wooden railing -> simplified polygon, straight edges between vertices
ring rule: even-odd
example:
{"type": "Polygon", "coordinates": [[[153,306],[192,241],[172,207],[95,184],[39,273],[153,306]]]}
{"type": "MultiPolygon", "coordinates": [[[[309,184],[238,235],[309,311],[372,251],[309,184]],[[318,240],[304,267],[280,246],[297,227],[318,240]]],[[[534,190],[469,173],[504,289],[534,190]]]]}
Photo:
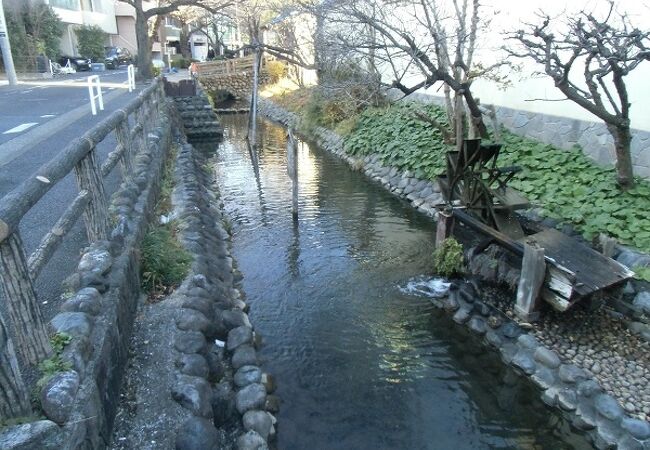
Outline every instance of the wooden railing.
{"type": "Polygon", "coordinates": [[[74,140],[62,151],[30,177],[0,200],[0,280],[8,320],[2,317],[3,312],[0,308],[0,387],[9,401],[0,401],[0,418],[23,415],[30,410],[29,402],[19,394],[22,382],[13,343],[6,325],[12,329],[17,350],[26,365],[34,365],[51,355],[48,333],[39,307],[34,281],[79,217],[83,215],[88,242],[107,239],[109,232],[108,204],[103,181],[119,164],[122,178],[132,177],[134,158],[138,150],[146,145],[148,133],[157,123],[164,94],[161,80],[157,79],[122,109],[116,111],[81,137],[74,140]],[[44,236],[34,252],[27,258],[18,227],[23,217],[61,180],[74,170],[79,192],[62,214],[52,229],[44,236]],[[115,133],[117,146],[100,165],[96,148],[110,133],[115,133]],[[131,115],[134,125],[130,126],[131,115]]]}
{"type": "MultiPolygon", "coordinates": [[[[199,63],[195,63],[195,72],[200,76],[229,75],[245,72],[253,72],[253,56],[246,56],[246,57],[199,63]]],[[[262,60],[262,68],[266,67],[266,61],[264,57],[262,60]]]]}

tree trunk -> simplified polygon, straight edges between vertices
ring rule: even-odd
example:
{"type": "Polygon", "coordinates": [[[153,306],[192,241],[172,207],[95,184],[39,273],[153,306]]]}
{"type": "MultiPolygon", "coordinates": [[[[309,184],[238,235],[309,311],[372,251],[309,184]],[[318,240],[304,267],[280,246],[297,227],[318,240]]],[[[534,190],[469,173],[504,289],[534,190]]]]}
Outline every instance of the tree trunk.
{"type": "Polygon", "coordinates": [[[3,318],[0,315],[0,422],[12,418],[29,415],[31,409],[28,390],[24,384],[22,376],[20,372],[13,345],[3,318]]]}
{"type": "Polygon", "coordinates": [[[144,80],[152,78],[151,65],[151,52],[149,44],[149,39],[147,25],[147,18],[142,8],[141,0],[138,0],[138,4],[136,8],[136,21],[135,23],[136,39],[138,50],[137,58],[138,70],[138,78],[144,80]]]}
{"type": "Polygon", "coordinates": [[[620,187],[625,190],[634,187],[633,168],[630,149],[632,136],[631,135],[629,126],[620,126],[608,125],[608,128],[614,139],[616,156],[616,161],[617,181],[620,187]]]}

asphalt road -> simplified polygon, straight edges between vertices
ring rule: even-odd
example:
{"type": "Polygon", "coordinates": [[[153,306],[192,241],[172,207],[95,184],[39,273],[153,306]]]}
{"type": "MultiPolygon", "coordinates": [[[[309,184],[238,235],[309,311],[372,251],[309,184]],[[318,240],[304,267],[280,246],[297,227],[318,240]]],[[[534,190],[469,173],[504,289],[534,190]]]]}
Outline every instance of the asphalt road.
{"type": "MultiPolygon", "coordinates": [[[[105,110],[91,116],[87,83],[88,71],[49,80],[23,82],[16,86],[0,86],[0,197],[4,196],[67,146],[70,141],[80,136],[113,112],[128,103],[144,86],[138,84],[136,91],[129,93],[126,84],[127,77],[126,68],[99,73],[103,88],[105,110]]],[[[44,316],[48,320],[56,313],[61,293],[61,283],[74,269],[78,263],[80,250],[87,244],[82,218],[80,219],[36,280],[36,287],[44,316]]],[[[78,192],[73,174],[69,174],[48,192],[23,219],[19,228],[28,255],[34,250],[42,238],[52,227],[66,207],[78,192]]],[[[101,163],[117,144],[112,133],[97,148],[101,163]]],[[[119,172],[117,168],[105,181],[106,192],[109,196],[119,186],[119,172]]]]}

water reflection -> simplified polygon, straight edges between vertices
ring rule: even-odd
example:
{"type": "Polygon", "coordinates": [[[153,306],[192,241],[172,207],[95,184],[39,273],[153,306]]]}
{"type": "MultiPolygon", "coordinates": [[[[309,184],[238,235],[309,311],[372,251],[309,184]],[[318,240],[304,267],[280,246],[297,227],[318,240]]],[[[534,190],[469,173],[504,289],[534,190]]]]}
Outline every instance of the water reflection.
{"type": "Polygon", "coordinates": [[[284,400],[279,417],[279,449],[499,449],[588,448],[581,436],[572,434],[565,422],[546,411],[530,388],[462,331],[447,316],[440,316],[427,300],[400,290],[415,276],[429,271],[435,230],[435,225],[332,157],[302,143],[298,149],[299,179],[299,221],[291,220],[291,182],[287,174],[285,130],[266,122],[259,123],[259,169],[254,169],[241,131],[246,121],[232,116],[224,118],[226,138],[218,150],[215,166],[226,211],[234,222],[233,252],[244,275],[244,287],[251,305],[251,318],[266,342],[261,352],[265,367],[279,380],[278,395],[284,400]]]}

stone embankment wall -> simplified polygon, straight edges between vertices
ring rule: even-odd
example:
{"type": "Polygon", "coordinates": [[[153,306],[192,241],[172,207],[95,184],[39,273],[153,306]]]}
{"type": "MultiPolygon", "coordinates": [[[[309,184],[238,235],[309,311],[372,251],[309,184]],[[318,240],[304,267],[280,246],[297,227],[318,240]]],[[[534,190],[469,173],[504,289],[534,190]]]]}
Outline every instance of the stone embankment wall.
{"type": "MultiPolygon", "coordinates": [[[[209,75],[199,75],[200,82],[207,92],[226,91],[233,95],[236,100],[243,100],[249,98],[251,94],[253,82],[253,73],[252,72],[242,72],[231,74],[209,75]]],[[[271,80],[267,71],[261,71],[260,76],[260,85],[265,85],[271,80]]]]}
{"type": "MultiPolygon", "coordinates": [[[[495,110],[499,123],[518,135],[529,137],[562,149],[569,149],[578,144],[584,153],[599,164],[606,166],[613,166],[616,160],[613,139],[604,124],[600,122],[594,122],[497,106],[495,110]]],[[[641,177],[650,178],[650,132],[641,130],[632,130],[632,136],[631,151],[634,173],[641,177]]],[[[435,103],[443,106],[444,99],[442,97],[418,93],[414,93],[407,98],[422,103],[435,103]]],[[[398,91],[390,91],[390,96],[394,99],[403,97],[398,91]]]]}
{"type": "Polygon", "coordinates": [[[51,325],[55,332],[68,334],[72,339],[59,356],[64,362],[69,363],[70,370],[53,375],[40,392],[41,406],[47,419],[5,429],[0,435],[0,447],[4,449],[104,449],[109,443],[122,380],[128,356],[128,344],[140,295],[138,251],[159,194],[164,162],[170,149],[171,125],[168,114],[164,111],[160,126],[148,134],[148,146],[140,150],[135,160],[133,177],[124,181],[114,195],[110,208],[114,225],[109,241],[97,242],[84,250],[76,272],[65,281],[67,291],[74,293],[61,305],[61,312],[52,319],[51,325]]]}
{"type": "Polygon", "coordinates": [[[181,118],[185,135],[190,141],[195,142],[199,140],[213,141],[223,136],[223,130],[218,121],[218,119],[207,97],[197,83],[196,89],[198,95],[190,96],[182,96],[174,97],[175,107],[181,118]]]}
{"type": "Polygon", "coordinates": [[[243,450],[267,448],[268,441],[274,438],[276,419],[271,413],[277,411],[279,401],[272,394],[274,386],[271,376],[264,373],[260,367],[256,349],[260,341],[247,315],[248,307],[239,288],[242,275],[237,269],[229,250],[229,236],[224,225],[224,216],[218,204],[217,192],[210,189],[212,183],[211,174],[205,169],[207,160],[200,151],[185,142],[178,153],[175,174],[176,186],[173,194],[174,214],[179,225],[181,243],[194,256],[190,273],[177,293],[179,297],[175,336],[170,360],[174,360],[178,375],[169,395],[192,414],[178,428],[175,445],[177,450],[220,449],[229,447],[228,435],[236,434],[237,449],[243,450]]]}
{"type": "MultiPolygon", "coordinates": [[[[574,348],[569,352],[555,346],[556,351],[543,344],[535,336],[539,330],[530,330],[530,326],[521,326],[494,306],[475,289],[472,283],[464,282],[454,286],[447,298],[432,303],[448,312],[456,323],[467,327],[480,338],[484,344],[500,353],[502,361],[527,378],[539,388],[541,399],[567,418],[577,428],[584,431],[592,440],[597,448],[641,449],[650,447],[650,423],[627,414],[616,399],[623,401],[626,397],[610,395],[615,391],[610,387],[608,391],[594,378],[594,374],[578,366],[577,353],[574,348]]],[[[439,188],[433,183],[417,179],[407,172],[403,173],[394,168],[382,166],[377,155],[358,158],[345,154],[342,138],[326,128],[317,127],[309,130],[309,137],[320,147],[337,155],[349,163],[352,168],[362,171],[396,195],[408,201],[420,211],[435,218],[434,205],[441,200],[439,188]]],[[[300,129],[299,117],[266,99],[260,99],[260,112],[271,119],[293,128],[300,129]]],[[[627,374],[647,388],[647,369],[634,365],[627,374]],[[637,369],[645,371],[642,376],[637,375],[637,369]]],[[[607,349],[607,355],[611,356],[614,349],[607,349]]],[[[647,417],[642,411],[636,417],[647,417]]]]}

